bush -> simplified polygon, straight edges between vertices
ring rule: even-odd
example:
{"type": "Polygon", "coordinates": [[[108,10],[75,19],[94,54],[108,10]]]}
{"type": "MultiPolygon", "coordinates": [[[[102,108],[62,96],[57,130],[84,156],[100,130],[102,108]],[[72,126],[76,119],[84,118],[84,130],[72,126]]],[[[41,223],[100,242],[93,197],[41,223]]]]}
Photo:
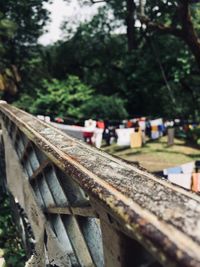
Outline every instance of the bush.
{"type": "Polygon", "coordinates": [[[197,128],[191,129],[189,130],[187,134],[187,137],[188,139],[196,144],[200,144],[200,127],[195,127],[197,128]]]}
{"type": "Polygon", "coordinates": [[[32,97],[26,94],[23,94],[21,95],[19,100],[14,102],[13,104],[19,108],[31,113],[33,108],[34,100],[32,97]]]}
{"type": "Polygon", "coordinates": [[[125,101],[122,99],[116,96],[111,96],[97,95],[99,96],[95,96],[91,99],[86,102],[82,109],[82,112],[86,118],[110,120],[109,119],[117,120],[124,119],[128,117],[128,114],[125,108],[125,101]]]}
{"type": "Polygon", "coordinates": [[[83,117],[82,110],[82,105],[92,97],[93,90],[88,86],[82,83],[77,76],[69,76],[66,80],[62,81],[56,80],[58,79],[53,79],[50,81],[45,80],[43,89],[38,91],[35,101],[28,95],[22,95],[20,100],[14,103],[19,107],[26,110],[34,114],[50,115],[59,116],[71,116],[79,118],[83,117]]]}
{"type": "Polygon", "coordinates": [[[70,116],[80,119],[81,118],[108,119],[112,119],[117,120],[127,118],[128,114],[125,108],[125,101],[116,95],[112,96],[108,96],[100,95],[94,96],[93,91],[90,87],[82,83],[77,76],[69,76],[67,80],[61,81],[54,79],[50,81],[44,80],[44,86],[42,90],[38,90],[37,97],[34,99],[30,96],[26,94],[21,95],[21,98],[17,101],[15,103],[16,106],[34,114],[37,114],[53,116],[59,116],[63,117],[70,116]]]}

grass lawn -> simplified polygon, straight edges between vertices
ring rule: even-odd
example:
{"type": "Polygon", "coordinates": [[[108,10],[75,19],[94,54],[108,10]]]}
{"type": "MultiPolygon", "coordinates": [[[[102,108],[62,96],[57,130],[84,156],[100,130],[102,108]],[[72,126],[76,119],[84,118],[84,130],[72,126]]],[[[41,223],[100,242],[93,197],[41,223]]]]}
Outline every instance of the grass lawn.
{"type": "Polygon", "coordinates": [[[162,171],[165,168],[176,166],[185,163],[200,159],[200,149],[185,143],[183,140],[175,139],[175,145],[168,147],[167,144],[167,137],[163,137],[157,141],[150,141],[145,144],[142,148],[136,149],[131,148],[127,147],[120,147],[115,144],[108,146],[102,148],[104,151],[129,161],[138,161],[141,166],[152,172],[162,171]]]}

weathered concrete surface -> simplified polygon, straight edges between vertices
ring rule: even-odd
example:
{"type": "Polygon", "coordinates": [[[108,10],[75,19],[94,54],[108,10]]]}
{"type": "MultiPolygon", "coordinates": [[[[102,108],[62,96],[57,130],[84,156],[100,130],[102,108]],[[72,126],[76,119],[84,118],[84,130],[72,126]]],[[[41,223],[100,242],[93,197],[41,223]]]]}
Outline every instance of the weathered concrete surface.
{"type": "Polygon", "coordinates": [[[91,196],[101,203],[112,216],[138,240],[165,265],[172,266],[200,266],[200,199],[198,195],[191,193],[172,185],[165,181],[161,180],[146,172],[87,145],[68,136],[53,127],[14,107],[4,104],[0,106],[1,114],[3,114],[16,124],[19,129],[26,134],[28,138],[34,142],[57,166],[70,176],[91,196]]]}

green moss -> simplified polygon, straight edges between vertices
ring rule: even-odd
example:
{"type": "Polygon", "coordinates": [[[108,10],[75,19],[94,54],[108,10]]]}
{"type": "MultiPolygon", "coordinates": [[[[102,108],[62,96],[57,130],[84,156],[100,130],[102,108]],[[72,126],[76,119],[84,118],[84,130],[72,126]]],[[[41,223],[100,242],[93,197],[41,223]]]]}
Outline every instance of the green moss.
{"type": "Polygon", "coordinates": [[[0,215],[1,213],[0,220],[0,256],[3,256],[6,262],[6,267],[23,267],[25,264],[26,256],[25,258],[25,253],[21,245],[21,240],[18,233],[16,228],[16,224],[13,220],[11,215],[11,211],[10,207],[9,198],[7,194],[3,194],[2,196],[1,194],[0,209],[0,215]]]}

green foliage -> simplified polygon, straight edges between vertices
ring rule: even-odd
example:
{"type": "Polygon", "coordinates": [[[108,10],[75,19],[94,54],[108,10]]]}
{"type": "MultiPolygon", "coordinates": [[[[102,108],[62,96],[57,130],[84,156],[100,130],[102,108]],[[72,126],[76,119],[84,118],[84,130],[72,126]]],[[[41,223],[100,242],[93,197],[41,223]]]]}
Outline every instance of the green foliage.
{"type": "MultiPolygon", "coordinates": [[[[51,0],[32,0],[28,1],[20,0],[0,0],[0,56],[3,52],[0,63],[1,71],[6,68],[9,68],[14,65],[20,73],[21,81],[15,81],[17,90],[21,92],[34,91],[36,87],[41,85],[41,78],[46,78],[45,71],[41,71],[41,67],[45,67],[41,64],[36,64],[36,62],[41,56],[41,52],[37,43],[38,38],[44,31],[44,26],[48,20],[48,11],[44,7],[44,3],[51,0]]],[[[12,101],[13,99],[7,90],[3,97],[8,101],[12,101]]]]}
{"type": "Polygon", "coordinates": [[[60,81],[56,79],[49,81],[44,81],[44,88],[38,92],[37,96],[34,101],[30,95],[25,94],[21,96],[20,100],[15,102],[16,106],[34,114],[38,114],[60,116],[64,117],[67,116],[71,116],[77,118],[84,118],[107,119],[123,119],[129,117],[125,107],[125,101],[119,97],[115,96],[93,95],[94,91],[89,87],[81,82],[77,76],[69,76],[66,80],[60,81]]]}
{"type": "MultiPolygon", "coordinates": [[[[78,29],[73,38],[54,47],[49,49],[53,56],[53,66],[51,70],[51,75],[62,80],[66,72],[72,73],[78,75],[86,83],[91,85],[95,90],[97,95],[101,94],[109,96],[113,95],[117,93],[119,97],[126,100],[126,106],[130,115],[153,115],[174,116],[175,112],[172,108],[171,101],[168,91],[155,55],[150,43],[145,42],[141,44],[140,49],[136,50],[131,54],[127,53],[126,37],[121,35],[111,34],[111,32],[106,32],[102,29],[97,32],[95,28],[92,34],[92,26],[85,25],[81,25],[78,29]],[[87,33],[89,26],[89,33],[87,33]]],[[[156,51],[160,51],[159,56],[167,71],[166,75],[168,80],[172,85],[172,90],[177,92],[177,104],[181,98],[179,82],[192,69],[186,64],[190,59],[190,54],[187,54],[187,49],[174,38],[168,38],[168,41],[163,37],[153,40],[156,51]],[[181,62],[182,58],[186,61],[185,65],[181,62]],[[171,51],[172,44],[174,46],[173,53],[171,51]]],[[[180,108],[176,110],[176,113],[181,114],[182,110],[182,103],[180,108]]],[[[100,16],[99,23],[102,24],[100,16]]],[[[189,95],[188,101],[192,98],[189,95]]]]}
{"type": "Polygon", "coordinates": [[[30,44],[36,42],[38,37],[39,37],[43,30],[43,26],[44,26],[46,22],[44,21],[47,19],[48,11],[44,8],[43,4],[46,2],[49,2],[49,0],[31,0],[27,3],[22,0],[14,1],[16,0],[1,0],[0,5],[0,9],[5,18],[12,18],[12,20],[18,27],[15,38],[16,40],[17,38],[19,43],[25,42],[30,44]]]}
{"type": "Polygon", "coordinates": [[[15,106],[28,112],[32,112],[32,110],[34,103],[35,99],[30,95],[23,93],[25,94],[21,94],[20,99],[14,102],[13,101],[13,105],[15,105],[15,106]]]}
{"type": "Polygon", "coordinates": [[[123,119],[128,117],[128,114],[125,108],[125,101],[120,98],[116,96],[110,96],[98,95],[93,97],[93,98],[86,102],[82,109],[85,118],[100,119],[107,120],[112,119],[116,120],[123,119]]]}
{"type": "MultiPolygon", "coordinates": [[[[62,89],[69,86],[65,75],[78,76],[82,85],[86,84],[93,88],[93,99],[100,100],[99,95],[109,97],[116,95],[123,101],[130,116],[143,116],[184,117],[200,118],[199,106],[200,102],[199,79],[199,74],[194,58],[187,45],[179,39],[170,35],[160,35],[155,32],[147,32],[135,24],[134,33],[137,48],[130,53],[127,48],[126,24],[127,12],[127,1],[114,0],[106,1],[104,6],[99,9],[97,14],[89,21],[82,23],[76,28],[70,21],[66,21],[62,26],[64,40],[47,47],[37,46],[36,42],[43,29],[45,22],[48,18],[48,13],[41,4],[48,1],[37,0],[25,5],[23,0],[16,1],[12,0],[1,0],[0,9],[3,15],[2,19],[8,19],[8,14],[12,14],[12,21],[16,26],[14,33],[6,44],[6,60],[15,64],[19,67],[22,77],[19,98],[17,105],[30,112],[55,115],[68,115],[78,117],[83,117],[82,107],[84,103],[90,106],[87,95],[84,98],[85,87],[79,86],[74,97],[71,89],[62,89]],[[44,79],[50,81],[43,84],[44,79]]],[[[145,6],[146,15],[153,21],[180,28],[180,16],[177,12],[177,5],[180,1],[148,0],[145,6]]],[[[190,5],[194,25],[198,34],[200,20],[199,3],[190,5]]],[[[136,8],[135,17],[138,10],[138,1],[136,2],[136,8]]],[[[90,0],[80,0],[80,2],[90,2],[90,0]]]]}
{"type": "MultiPolygon", "coordinates": [[[[14,35],[16,31],[17,27],[15,23],[9,18],[10,19],[5,18],[3,13],[1,11],[0,13],[0,56],[3,57],[5,56],[6,50],[6,41],[11,39],[14,35]]],[[[0,63],[1,68],[5,66],[5,60],[1,60],[0,63]]]]}
{"type": "Polygon", "coordinates": [[[3,18],[3,14],[1,12],[0,15],[0,36],[4,38],[8,38],[8,39],[13,37],[15,32],[17,29],[17,27],[15,23],[9,19],[7,19],[3,18]]]}
{"type": "Polygon", "coordinates": [[[24,251],[22,248],[21,243],[21,239],[20,241],[19,235],[16,229],[16,225],[13,221],[11,214],[9,199],[8,195],[4,193],[1,193],[0,210],[0,215],[1,213],[0,220],[0,247],[3,251],[3,255],[5,259],[6,263],[6,266],[11,267],[23,267],[26,259],[24,251]]]}
{"type": "Polygon", "coordinates": [[[200,145],[200,127],[195,127],[197,128],[190,129],[187,134],[187,138],[194,143],[200,145]]]}
{"type": "MultiPolygon", "coordinates": [[[[51,66],[50,75],[59,79],[63,79],[67,73],[74,74],[80,77],[83,82],[88,84],[95,88],[95,94],[100,95],[111,96],[117,94],[121,98],[126,100],[126,108],[131,116],[147,115],[169,117],[188,117],[199,118],[199,109],[200,93],[197,87],[197,67],[193,57],[186,44],[177,38],[170,35],[158,35],[157,32],[146,35],[143,30],[135,29],[138,48],[129,53],[127,50],[127,38],[123,30],[121,34],[116,32],[120,25],[125,24],[126,10],[126,1],[113,1],[111,0],[88,22],[81,24],[74,33],[72,37],[68,36],[66,41],[57,43],[55,46],[48,48],[51,55],[51,66]]],[[[177,1],[171,1],[167,4],[163,1],[156,1],[147,1],[146,8],[147,15],[153,20],[154,19],[166,25],[173,24],[178,27],[178,20],[176,20],[176,11],[177,1]]],[[[199,22],[198,7],[193,13],[195,12],[194,21],[199,22]]],[[[68,28],[63,30],[69,31],[69,24],[68,28]]]]}
{"type": "Polygon", "coordinates": [[[44,81],[44,90],[38,92],[37,98],[32,107],[31,106],[31,111],[35,114],[53,115],[66,116],[73,116],[78,118],[83,116],[82,110],[82,106],[85,102],[91,98],[93,91],[91,88],[81,82],[79,78],[75,76],[69,76],[66,80],[60,81],[56,79],[49,81],[44,81]]]}

